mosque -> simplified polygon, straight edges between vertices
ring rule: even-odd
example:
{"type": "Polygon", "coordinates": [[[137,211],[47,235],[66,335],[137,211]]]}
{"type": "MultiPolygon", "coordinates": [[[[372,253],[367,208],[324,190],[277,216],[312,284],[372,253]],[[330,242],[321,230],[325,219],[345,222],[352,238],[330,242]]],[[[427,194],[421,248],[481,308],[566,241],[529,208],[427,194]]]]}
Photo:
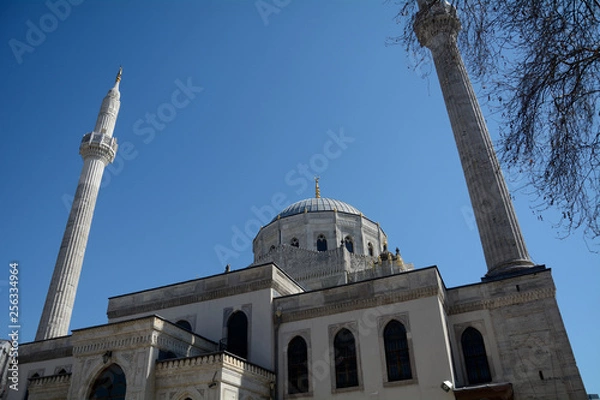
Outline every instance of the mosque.
{"type": "Polygon", "coordinates": [[[69,323],[99,187],[105,166],[113,160],[118,148],[113,132],[119,110],[121,73],[103,101],[94,130],[83,137],[80,147],[83,166],[35,341],[20,346],[18,360],[21,390],[4,392],[4,398],[37,400],[80,399],[175,400],[225,399],[230,400],[284,399],[486,399],[493,400],[552,399],[587,399],[585,391],[558,308],[551,270],[531,262],[487,129],[455,42],[460,25],[453,7],[439,1],[420,10],[414,27],[421,44],[431,50],[458,148],[488,268],[483,278],[458,287],[446,287],[437,267],[416,268],[402,259],[399,249],[390,250],[383,228],[347,202],[321,197],[317,179],[314,197],[290,205],[259,231],[253,242],[254,261],[246,268],[109,298],[107,324],[69,331],[69,323]]]}

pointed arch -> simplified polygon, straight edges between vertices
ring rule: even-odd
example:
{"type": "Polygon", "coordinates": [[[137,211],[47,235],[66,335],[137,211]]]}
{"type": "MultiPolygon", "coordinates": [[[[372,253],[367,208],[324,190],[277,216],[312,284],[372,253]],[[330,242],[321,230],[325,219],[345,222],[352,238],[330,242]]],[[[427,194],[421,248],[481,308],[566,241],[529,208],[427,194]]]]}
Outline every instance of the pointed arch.
{"type": "Polygon", "coordinates": [[[317,251],[328,251],[327,240],[324,234],[320,234],[317,239],[317,251]]]}
{"type": "Polygon", "coordinates": [[[242,358],[246,359],[248,355],[248,319],[246,315],[243,311],[235,311],[229,318],[227,324],[227,351],[242,358]]]}
{"type": "Polygon", "coordinates": [[[461,342],[467,377],[469,384],[478,384],[492,382],[491,374],[487,358],[485,346],[481,333],[476,329],[472,327],[466,328],[461,337],[461,342]]]}
{"type": "Polygon", "coordinates": [[[91,389],[89,400],[125,400],[126,390],[126,380],[125,373],[119,365],[114,363],[102,370],[94,382],[91,389]]]}
{"type": "Polygon", "coordinates": [[[351,236],[346,236],[344,240],[344,244],[348,252],[353,253],[354,251],[354,245],[353,240],[351,236]]]}
{"type": "Polygon", "coordinates": [[[335,336],[333,341],[334,349],[334,355],[336,384],[336,388],[343,388],[357,386],[359,385],[358,376],[358,371],[356,345],[354,336],[347,328],[341,328],[335,336]]]}
{"type": "Polygon", "coordinates": [[[409,349],[407,335],[405,326],[400,322],[394,319],[387,323],[383,332],[384,345],[388,382],[412,379],[412,374],[409,353],[409,349]]]}
{"type": "Polygon", "coordinates": [[[288,343],[287,356],[288,380],[288,394],[305,393],[309,392],[308,361],[308,353],[306,341],[300,336],[296,336],[288,343]]]}
{"type": "Polygon", "coordinates": [[[374,256],[374,250],[373,246],[371,242],[368,242],[367,249],[368,247],[368,255],[372,257],[374,256]]]}

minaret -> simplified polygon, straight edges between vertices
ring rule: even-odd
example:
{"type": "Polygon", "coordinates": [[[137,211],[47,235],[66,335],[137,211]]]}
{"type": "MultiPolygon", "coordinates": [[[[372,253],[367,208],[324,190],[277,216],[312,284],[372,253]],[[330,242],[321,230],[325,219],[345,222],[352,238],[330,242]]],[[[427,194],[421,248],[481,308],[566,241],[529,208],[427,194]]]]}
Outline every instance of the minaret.
{"type": "Polygon", "coordinates": [[[477,224],[488,270],[486,277],[492,277],[521,270],[533,266],[527,251],[510,197],[479,105],[457,46],[456,38],[461,26],[454,7],[443,0],[418,0],[420,10],[416,17],[414,28],[421,45],[430,49],[433,58],[458,150],[477,224]]]}
{"type": "Polygon", "coordinates": [[[117,140],[112,137],[120,105],[119,83],[121,79],[122,69],[120,68],[113,88],[109,90],[102,103],[94,130],[83,137],[79,152],[83,159],[83,166],[67,223],[35,340],[44,340],[67,335],[68,331],[92,219],[104,169],[106,165],[114,160],[117,149],[117,140]]]}
{"type": "Polygon", "coordinates": [[[317,199],[321,197],[320,193],[319,180],[320,179],[319,177],[315,177],[315,198],[317,198],[317,199]]]}

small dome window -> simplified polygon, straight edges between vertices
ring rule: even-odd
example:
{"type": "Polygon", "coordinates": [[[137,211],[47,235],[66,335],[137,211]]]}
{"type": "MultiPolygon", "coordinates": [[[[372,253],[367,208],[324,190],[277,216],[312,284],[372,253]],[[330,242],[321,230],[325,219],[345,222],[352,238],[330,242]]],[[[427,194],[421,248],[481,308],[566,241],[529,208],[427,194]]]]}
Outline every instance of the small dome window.
{"type": "Polygon", "coordinates": [[[346,237],[344,240],[344,244],[347,250],[351,253],[355,252],[354,251],[353,241],[351,237],[350,236],[346,236],[346,237]]]}
{"type": "Polygon", "coordinates": [[[374,257],[374,251],[373,246],[371,242],[369,242],[367,246],[368,248],[368,255],[372,257],[373,255],[374,257]]]}
{"type": "Polygon", "coordinates": [[[290,245],[295,247],[299,247],[299,240],[295,237],[291,239],[290,244],[290,245]]]}
{"type": "Polygon", "coordinates": [[[321,233],[318,237],[317,242],[317,251],[327,251],[328,247],[327,246],[327,241],[324,235],[322,234],[321,233]]]}

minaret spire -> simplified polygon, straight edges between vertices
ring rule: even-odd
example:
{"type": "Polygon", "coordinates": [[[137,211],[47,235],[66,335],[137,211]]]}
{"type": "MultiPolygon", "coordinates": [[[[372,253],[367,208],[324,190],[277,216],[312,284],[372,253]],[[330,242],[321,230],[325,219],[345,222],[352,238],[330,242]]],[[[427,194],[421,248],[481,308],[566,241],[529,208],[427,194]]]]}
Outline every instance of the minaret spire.
{"type": "Polygon", "coordinates": [[[119,83],[121,81],[122,71],[122,66],[120,66],[115,81],[115,83],[119,83]]]}
{"type": "Polygon", "coordinates": [[[80,154],[84,161],[74,199],[65,230],[37,333],[36,340],[44,340],[67,335],[68,331],[86,247],[94,210],[104,170],[107,164],[113,162],[117,149],[117,139],[112,137],[120,105],[119,83],[121,79],[122,69],[120,68],[114,85],[103,100],[97,119],[94,131],[84,135],[80,145],[80,154]]]}
{"type": "Polygon", "coordinates": [[[319,180],[320,179],[319,177],[315,177],[315,196],[317,199],[321,197],[320,193],[319,180]]]}
{"type": "Polygon", "coordinates": [[[414,29],[422,46],[428,47],[431,51],[455,138],[475,216],[488,269],[487,276],[492,277],[524,269],[533,266],[528,253],[488,130],[479,105],[457,46],[456,39],[461,26],[456,14],[456,9],[444,0],[418,0],[420,9],[415,20],[414,29]]]}

